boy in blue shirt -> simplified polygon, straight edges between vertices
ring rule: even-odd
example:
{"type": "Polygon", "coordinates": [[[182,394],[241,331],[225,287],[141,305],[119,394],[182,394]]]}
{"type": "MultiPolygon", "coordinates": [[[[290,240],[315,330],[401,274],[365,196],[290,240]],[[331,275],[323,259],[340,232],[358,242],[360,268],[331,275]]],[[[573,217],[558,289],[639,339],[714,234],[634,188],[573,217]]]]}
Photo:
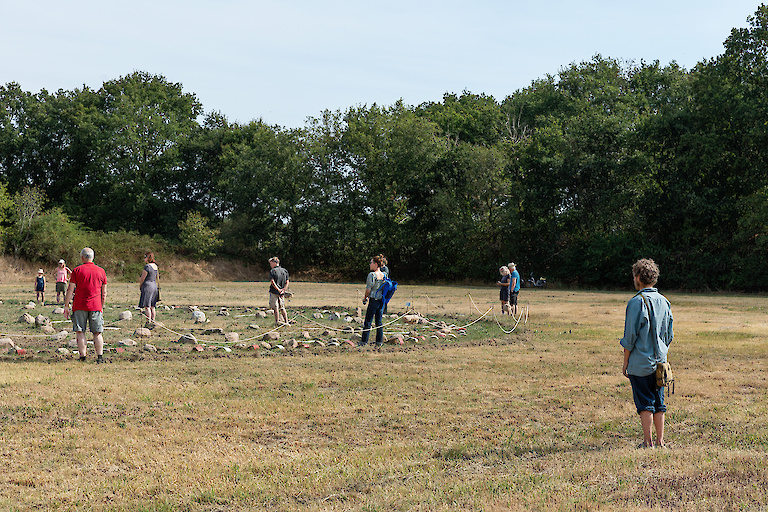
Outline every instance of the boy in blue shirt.
{"type": "Polygon", "coordinates": [[[651,437],[651,425],[655,425],[656,435],[656,446],[664,447],[664,426],[666,407],[664,400],[664,388],[657,387],[655,373],[657,363],[666,362],[668,348],[673,338],[673,320],[670,303],[655,287],[659,274],[659,268],[652,259],[640,259],[632,266],[632,273],[635,289],[639,292],[627,303],[624,334],[620,342],[624,350],[622,373],[630,380],[635,406],[640,417],[644,440],[641,447],[646,448],[654,448],[654,443],[651,437]]]}

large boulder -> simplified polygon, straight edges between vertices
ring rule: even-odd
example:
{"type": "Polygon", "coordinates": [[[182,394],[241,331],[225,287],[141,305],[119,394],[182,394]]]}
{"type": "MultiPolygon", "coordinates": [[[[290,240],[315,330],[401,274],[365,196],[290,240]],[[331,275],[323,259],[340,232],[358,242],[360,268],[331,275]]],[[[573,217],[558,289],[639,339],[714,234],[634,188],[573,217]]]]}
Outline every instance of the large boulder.
{"type": "Polygon", "coordinates": [[[49,318],[41,314],[40,314],[35,317],[35,324],[37,327],[41,327],[47,325],[49,325],[51,322],[49,318]]]}
{"type": "Polygon", "coordinates": [[[54,341],[59,342],[66,340],[69,334],[67,330],[63,330],[58,332],[51,335],[51,339],[54,341]]]}
{"type": "Polygon", "coordinates": [[[134,335],[135,336],[140,338],[144,337],[147,338],[152,336],[152,332],[149,328],[140,327],[135,330],[134,335]]]}
{"type": "Polygon", "coordinates": [[[197,344],[197,340],[195,336],[191,334],[184,334],[179,338],[177,342],[180,343],[197,344]]]}
{"type": "Polygon", "coordinates": [[[225,342],[230,343],[235,343],[239,342],[239,333],[235,332],[229,332],[224,335],[225,342]]]}
{"type": "Polygon", "coordinates": [[[131,311],[124,311],[119,314],[119,320],[122,321],[132,320],[133,316],[131,311]]]}
{"type": "Polygon", "coordinates": [[[261,339],[266,340],[275,341],[280,339],[280,333],[273,331],[271,332],[265,333],[261,339]]]}
{"type": "Polygon", "coordinates": [[[31,315],[30,314],[25,312],[18,320],[18,323],[24,323],[30,325],[36,324],[35,323],[35,318],[31,315]]]}

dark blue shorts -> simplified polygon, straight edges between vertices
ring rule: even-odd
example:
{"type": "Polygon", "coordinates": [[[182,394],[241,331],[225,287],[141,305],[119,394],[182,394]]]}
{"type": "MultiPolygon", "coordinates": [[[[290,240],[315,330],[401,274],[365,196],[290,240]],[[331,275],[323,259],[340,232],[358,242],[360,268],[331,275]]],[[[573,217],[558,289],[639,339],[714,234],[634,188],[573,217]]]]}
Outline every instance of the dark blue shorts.
{"type": "Polygon", "coordinates": [[[664,388],[657,387],[655,373],[650,374],[652,375],[642,377],[631,375],[628,376],[631,384],[634,401],[638,414],[644,411],[649,411],[653,413],[660,412],[666,412],[666,406],[664,400],[664,388]]]}

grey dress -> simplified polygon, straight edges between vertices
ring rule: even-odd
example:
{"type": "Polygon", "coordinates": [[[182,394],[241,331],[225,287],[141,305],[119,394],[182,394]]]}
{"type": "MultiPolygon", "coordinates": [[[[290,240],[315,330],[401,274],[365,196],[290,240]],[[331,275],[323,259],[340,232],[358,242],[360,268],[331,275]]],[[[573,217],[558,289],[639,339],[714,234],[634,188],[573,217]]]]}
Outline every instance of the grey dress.
{"type": "Polygon", "coordinates": [[[141,293],[140,297],[139,306],[140,308],[149,307],[155,307],[158,299],[157,274],[157,270],[148,263],[143,269],[148,273],[140,289],[141,293]]]}

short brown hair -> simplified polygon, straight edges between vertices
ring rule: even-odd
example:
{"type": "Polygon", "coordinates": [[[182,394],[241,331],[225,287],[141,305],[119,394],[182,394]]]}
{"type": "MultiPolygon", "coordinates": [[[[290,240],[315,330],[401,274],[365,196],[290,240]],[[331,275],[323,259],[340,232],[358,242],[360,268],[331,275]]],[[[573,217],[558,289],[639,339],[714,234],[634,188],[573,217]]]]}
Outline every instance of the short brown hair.
{"type": "Polygon", "coordinates": [[[655,285],[658,281],[660,273],[658,265],[651,259],[640,259],[632,265],[632,275],[638,277],[643,284],[650,285],[655,285]]]}
{"type": "Polygon", "coordinates": [[[147,258],[147,263],[155,263],[155,260],[153,252],[146,252],[145,254],[145,258],[147,258]]]}
{"type": "Polygon", "coordinates": [[[384,266],[386,260],[382,253],[371,258],[372,261],[377,264],[378,267],[380,268],[384,266]]]}

